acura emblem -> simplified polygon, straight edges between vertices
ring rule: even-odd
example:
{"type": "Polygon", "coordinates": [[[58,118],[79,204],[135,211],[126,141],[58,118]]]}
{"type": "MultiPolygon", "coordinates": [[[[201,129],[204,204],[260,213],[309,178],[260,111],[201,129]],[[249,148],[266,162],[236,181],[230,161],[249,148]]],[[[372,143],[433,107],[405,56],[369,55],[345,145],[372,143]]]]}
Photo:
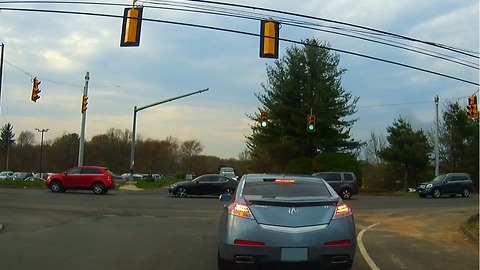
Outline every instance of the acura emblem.
{"type": "Polygon", "coordinates": [[[298,211],[297,208],[293,207],[291,208],[289,208],[288,213],[293,216],[296,215],[297,215],[298,211]]]}

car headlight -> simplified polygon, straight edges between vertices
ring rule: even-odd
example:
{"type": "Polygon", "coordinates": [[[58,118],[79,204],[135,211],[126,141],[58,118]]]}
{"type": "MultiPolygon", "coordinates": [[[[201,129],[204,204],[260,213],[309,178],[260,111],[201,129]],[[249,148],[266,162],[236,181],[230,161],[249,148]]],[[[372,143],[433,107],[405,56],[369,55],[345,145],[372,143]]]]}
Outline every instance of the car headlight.
{"type": "Polygon", "coordinates": [[[428,184],[427,183],[426,188],[430,188],[433,187],[433,184],[428,184]]]}
{"type": "Polygon", "coordinates": [[[170,187],[170,188],[174,189],[177,185],[176,184],[172,184],[170,187]]]}

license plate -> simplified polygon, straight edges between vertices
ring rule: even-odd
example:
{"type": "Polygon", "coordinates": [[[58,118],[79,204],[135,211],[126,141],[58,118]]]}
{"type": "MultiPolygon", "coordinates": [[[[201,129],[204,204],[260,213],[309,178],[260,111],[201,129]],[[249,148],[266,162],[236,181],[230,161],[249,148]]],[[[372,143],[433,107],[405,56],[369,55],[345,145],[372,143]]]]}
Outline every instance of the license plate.
{"type": "Polygon", "coordinates": [[[307,261],[308,259],[308,248],[282,248],[281,251],[281,261],[307,261]]]}

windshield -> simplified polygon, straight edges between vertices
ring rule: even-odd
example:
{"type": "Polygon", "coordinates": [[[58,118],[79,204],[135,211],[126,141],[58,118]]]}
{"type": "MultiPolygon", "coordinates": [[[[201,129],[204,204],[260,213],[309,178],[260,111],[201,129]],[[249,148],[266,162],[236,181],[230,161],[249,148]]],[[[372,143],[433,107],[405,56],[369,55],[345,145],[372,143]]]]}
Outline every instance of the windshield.
{"type": "Polygon", "coordinates": [[[439,182],[443,180],[446,176],[447,175],[439,175],[432,180],[434,182],[439,182]]]}

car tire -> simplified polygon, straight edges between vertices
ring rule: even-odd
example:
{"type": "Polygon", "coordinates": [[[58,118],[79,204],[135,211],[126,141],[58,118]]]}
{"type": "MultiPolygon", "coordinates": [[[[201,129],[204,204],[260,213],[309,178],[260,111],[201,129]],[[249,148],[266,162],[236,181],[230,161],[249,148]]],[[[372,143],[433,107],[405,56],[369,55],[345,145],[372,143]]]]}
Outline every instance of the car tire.
{"type": "Polygon", "coordinates": [[[186,188],[182,187],[179,187],[177,190],[176,195],[179,197],[183,198],[187,196],[188,195],[187,192],[186,188]]]}
{"type": "Polygon", "coordinates": [[[228,194],[232,195],[234,193],[234,189],[230,188],[225,188],[224,190],[224,194],[228,194]]]}
{"type": "Polygon", "coordinates": [[[464,188],[462,194],[461,193],[462,197],[469,197],[470,195],[470,190],[468,188],[464,188]]]}
{"type": "Polygon", "coordinates": [[[106,190],[103,184],[98,182],[96,183],[94,183],[92,187],[92,190],[94,194],[105,194],[106,190]]]}
{"type": "Polygon", "coordinates": [[[434,198],[440,198],[442,194],[441,193],[441,192],[439,188],[435,188],[433,191],[432,196],[434,198]]]}
{"type": "Polygon", "coordinates": [[[342,189],[340,193],[341,198],[344,199],[350,199],[352,195],[352,193],[350,189],[346,188],[347,189],[342,189]]]}
{"type": "Polygon", "coordinates": [[[218,270],[229,270],[233,269],[232,264],[228,261],[222,258],[221,258],[219,250],[217,250],[217,260],[218,270]]]}
{"type": "Polygon", "coordinates": [[[52,192],[63,192],[64,189],[61,183],[59,183],[61,182],[57,180],[50,182],[50,188],[52,192]]]}

